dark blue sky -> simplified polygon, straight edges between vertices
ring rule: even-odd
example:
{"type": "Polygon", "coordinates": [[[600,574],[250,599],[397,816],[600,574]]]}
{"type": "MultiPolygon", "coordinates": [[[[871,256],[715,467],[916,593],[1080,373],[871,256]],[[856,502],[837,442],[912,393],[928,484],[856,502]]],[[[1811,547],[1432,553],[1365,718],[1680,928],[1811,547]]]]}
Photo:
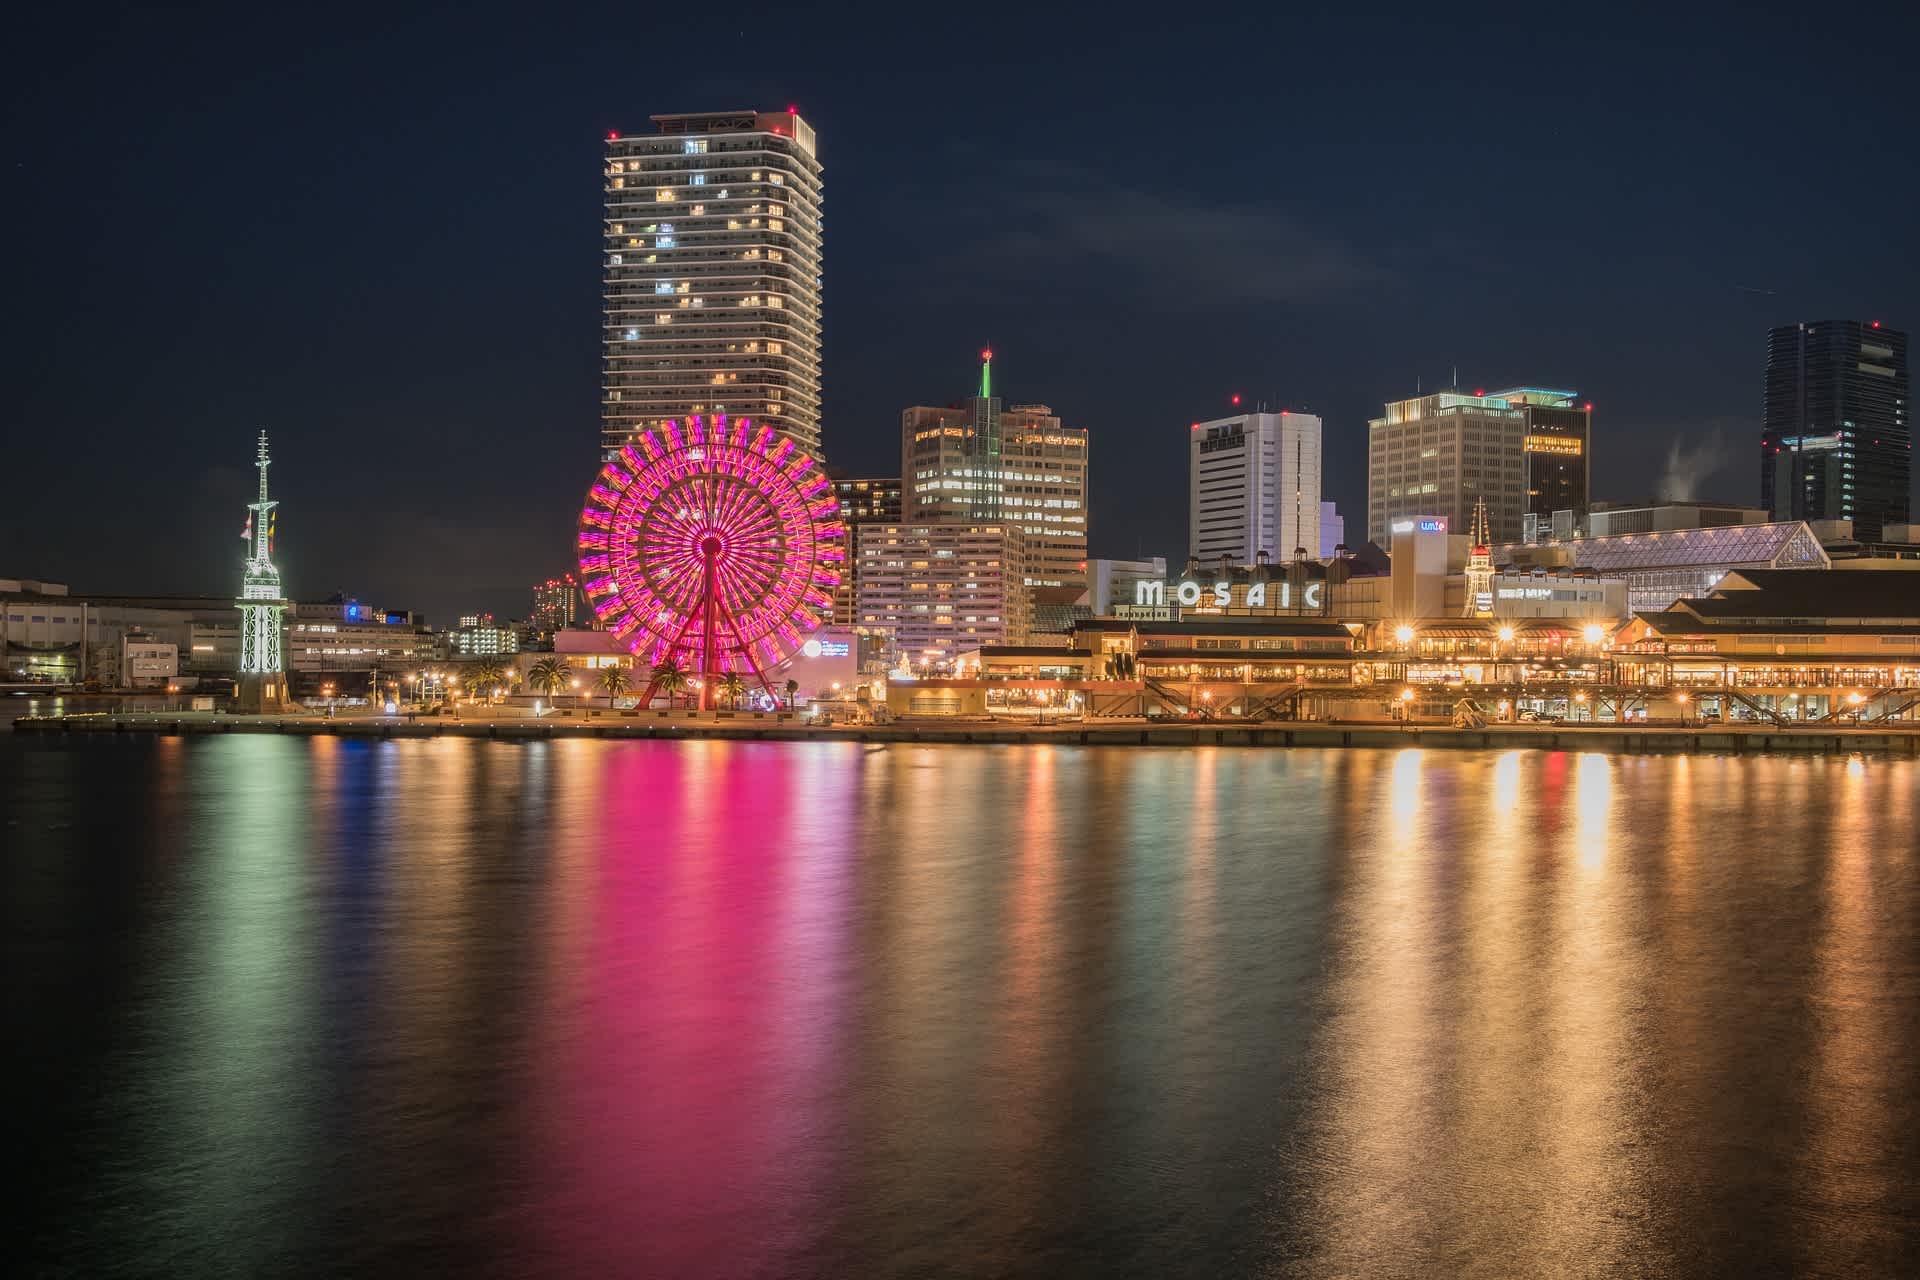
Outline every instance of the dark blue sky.
{"type": "Polygon", "coordinates": [[[1624,18],[1589,5],[1478,16],[1455,7],[1339,6],[1336,17],[1160,8],[1144,27],[1123,7],[889,7],[824,19],[809,5],[688,18],[686,8],[481,6],[405,14],[322,8],[36,12],[5,54],[7,289],[0,576],[43,575],[90,590],[232,591],[254,431],[274,431],[287,580],[302,599],[345,589],[388,607],[525,613],[527,583],[559,569],[597,447],[601,137],[659,112],[798,104],[820,133],[827,205],[825,441],[831,463],[856,471],[896,470],[898,409],[966,394],[981,343],[996,348],[996,388],[1092,428],[1094,554],[1184,553],[1186,424],[1240,394],[1325,415],[1330,490],[1356,529],[1363,519],[1365,419],[1385,400],[1458,374],[1466,387],[1525,381],[1574,387],[1595,402],[1596,497],[1645,497],[1679,453],[1703,495],[1754,501],[1764,330],[1774,323],[1849,314],[1912,328],[1920,269],[1911,10],[1802,7],[1798,18],[1676,5],[1624,18]]]}

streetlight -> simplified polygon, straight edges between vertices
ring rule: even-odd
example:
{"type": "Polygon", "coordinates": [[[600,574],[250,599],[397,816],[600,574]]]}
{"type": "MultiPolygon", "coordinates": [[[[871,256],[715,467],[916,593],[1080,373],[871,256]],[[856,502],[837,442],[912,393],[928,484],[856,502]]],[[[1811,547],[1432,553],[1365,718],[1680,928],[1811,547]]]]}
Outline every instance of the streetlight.
{"type": "Polygon", "coordinates": [[[1583,628],[1583,637],[1588,645],[1596,648],[1600,646],[1605,636],[1605,628],[1598,624],[1590,623],[1583,628]]]}
{"type": "Polygon", "coordinates": [[[1865,700],[1860,692],[1856,691],[1848,694],[1846,700],[1851,709],[1851,714],[1857,725],[1861,712],[1861,707],[1865,700]]]}
{"type": "Polygon", "coordinates": [[[1515,637],[1515,631],[1513,627],[1509,625],[1503,625],[1498,628],[1497,634],[1499,641],[1503,644],[1508,644],[1512,643],[1515,637]]]}
{"type": "Polygon", "coordinates": [[[1403,648],[1410,646],[1415,636],[1415,630],[1411,625],[1401,624],[1395,628],[1394,635],[1396,642],[1403,648]]]}
{"type": "Polygon", "coordinates": [[[1683,727],[1688,723],[1688,711],[1689,695],[1684,691],[1676,694],[1676,700],[1680,707],[1680,716],[1683,727]]]}

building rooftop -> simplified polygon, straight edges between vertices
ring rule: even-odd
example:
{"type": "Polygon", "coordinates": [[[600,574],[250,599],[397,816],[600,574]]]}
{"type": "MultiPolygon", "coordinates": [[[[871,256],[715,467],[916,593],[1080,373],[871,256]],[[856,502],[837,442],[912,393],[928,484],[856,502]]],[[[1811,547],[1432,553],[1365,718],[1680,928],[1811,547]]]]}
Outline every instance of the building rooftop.
{"type": "Polygon", "coordinates": [[[1750,621],[1799,622],[1856,626],[1876,621],[1911,623],[1920,622],[1920,573],[1900,570],[1747,570],[1732,572],[1709,597],[1678,602],[1676,611],[1685,610],[1706,622],[1727,624],[1750,621]]]}

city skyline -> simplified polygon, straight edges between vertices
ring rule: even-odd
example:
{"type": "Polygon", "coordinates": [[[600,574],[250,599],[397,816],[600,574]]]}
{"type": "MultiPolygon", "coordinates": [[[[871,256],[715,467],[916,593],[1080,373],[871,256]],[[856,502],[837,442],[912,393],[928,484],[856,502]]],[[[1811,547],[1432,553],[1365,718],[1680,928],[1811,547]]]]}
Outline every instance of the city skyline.
{"type": "MultiPolygon", "coordinates": [[[[1533,34],[1542,52],[1609,77],[1560,76],[1539,122],[1484,106],[1448,110],[1417,148],[1402,137],[1412,89],[1385,84],[1368,105],[1256,131],[1169,89],[1109,135],[1101,86],[1171,58],[1231,65],[1248,27],[1198,27],[1167,42],[1120,36],[1104,65],[1038,87],[1018,119],[1080,137],[1072,167],[1043,164],[995,141],[1015,125],[1009,107],[967,118],[886,109],[892,86],[845,73],[885,65],[886,38],[825,27],[799,37],[777,76],[607,77],[592,24],[542,32],[542,66],[486,36],[399,18],[377,46],[335,34],[285,56],[294,74],[240,81],[227,70],[274,41],[272,20],[156,25],[126,17],[80,66],[8,87],[21,131],[11,229],[41,249],[26,266],[14,325],[19,394],[10,443],[37,470],[57,463],[57,442],[88,433],[104,457],[91,481],[116,499],[96,536],[78,540],[60,523],[58,486],[37,486],[10,503],[0,541],[22,560],[5,568],[99,590],[223,591],[235,565],[222,511],[251,481],[226,459],[262,426],[272,430],[296,517],[282,571],[306,598],[344,589],[450,622],[455,612],[524,613],[526,585],[566,568],[565,537],[594,441],[596,259],[583,250],[599,193],[579,176],[603,154],[607,131],[643,130],[651,114],[794,102],[818,128],[834,194],[822,420],[828,463],[851,474],[890,474],[900,410],[989,340],[1009,399],[1042,399],[1099,434],[1090,555],[1183,554],[1185,487],[1166,484],[1186,422],[1229,414],[1229,396],[1316,413],[1326,422],[1324,494],[1352,519],[1364,509],[1366,420],[1382,403],[1448,383],[1576,385],[1598,405],[1592,496],[1628,502],[1693,469],[1695,497],[1753,502],[1765,331],[1825,315],[1910,325],[1916,268],[1897,247],[1904,175],[1868,208],[1815,196],[1790,213],[1757,208],[1741,194],[1764,182],[1770,97],[1710,67],[1663,104],[1665,141],[1649,144],[1637,109],[1603,86],[1677,56],[1566,25],[1533,34]],[[1412,214],[1362,197],[1385,181],[1511,170],[1546,143],[1591,175],[1585,203],[1545,229],[1507,209],[1496,187],[1412,214]],[[228,90],[175,113],[97,178],[98,139],[139,100],[176,99],[195,77],[228,90]],[[121,181],[146,184],[152,248],[113,248],[104,193],[121,181]],[[74,333],[111,320],[109,332],[140,337],[139,359],[92,377],[74,333]],[[259,200],[251,155],[268,136],[290,149],[288,189],[259,200]],[[1202,182],[1251,138],[1272,149],[1228,198],[1202,182]],[[475,61],[518,71],[510,92],[466,90],[475,61]],[[1138,177],[1134,149],[1179,143],[1165,178],[1138,177]],[[1689,314],[1686,345],[1637,320],[1677,310],[1689,314]],[[1536,290],[1546,277],[1580,305],[1540,313],[1536,290]],[[345,103],[316,83],[359,75],[370,90],[345,103]],[[303,300],[293,323],[260,324],[287,295],[303,300]],[[1808,218],[1833,220],[1846,235],[1801,235],[1808,218]]],[[[1733,31],[1748,66],[1789,65],[1873,98],[1884,53],[1733,31]]],[[[1376,53],[1467,52],[1493,36],[1469,22],[1364,33],[1376,53]]],[[[1037,19],[1022,48],[987,55],[1011,73],[1069,32],[1037,19]]],[[[1274,29],[1329,50],[1363,33],[1330,19],[1274,29]]],[[[716,23],[717,49],[748,46],[716,23]]]]}

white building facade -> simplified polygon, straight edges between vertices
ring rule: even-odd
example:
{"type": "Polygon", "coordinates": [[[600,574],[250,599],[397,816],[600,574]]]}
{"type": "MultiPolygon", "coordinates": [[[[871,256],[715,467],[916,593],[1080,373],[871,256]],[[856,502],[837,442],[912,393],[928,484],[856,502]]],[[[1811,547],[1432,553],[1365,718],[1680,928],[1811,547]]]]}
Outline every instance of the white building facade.
{"type": "Polygon", "coordinates": [[[822,185],[813,129],[792,109],[652,116],[653,134],[608,136],[605,158],[603,444],[611,449],[629,441],[636,431],[695,414],[746,417],[785,433],[816,458],[820,452],[821,369],[822,185]]]}
{"type": "Polygon", "coordinates": [[[1250,564],[1262,550],[1275,562],[1289,560],[1300,547],[1313,556],[1320,548],[1323,421],[1313,414],[1253,412],[1191,425],[1190,434],[1189,554],[1205,563],[1225,557],[1234,564],[1250,564]]]}

